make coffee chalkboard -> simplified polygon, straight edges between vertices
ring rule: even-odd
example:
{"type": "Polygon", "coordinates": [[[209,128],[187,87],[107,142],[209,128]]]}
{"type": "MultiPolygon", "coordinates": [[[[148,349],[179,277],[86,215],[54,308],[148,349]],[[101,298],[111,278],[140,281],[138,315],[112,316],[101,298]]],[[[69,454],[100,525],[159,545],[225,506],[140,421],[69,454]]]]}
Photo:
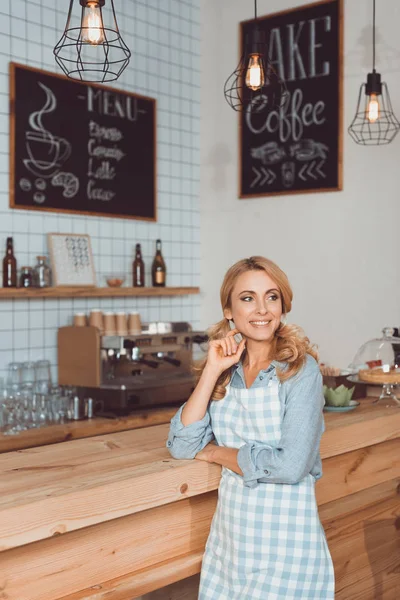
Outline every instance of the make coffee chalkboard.
{"type": "MultiPolygon", "coordinates": [[[[280,77],[285,81],[288,92],[284,105],[280,108],[268,111],[244,110],[240,117],[240,197],[337,190],[342,189],[342,19],[343,10],[342,0],[325,0],[316,3],[259,18],[258,25],[266,33],[270,60],[280,77]]],[[[254,26],[255,20],[241,23],[242,44],[254,26]]]]}
{"type": "Polygon", "coordinates": [[[72,81],[62,76],[11,63],[10,68],[11,131],[10,206],[16,208],[78,213],[151,220],[156,220],[156,100],[103,86],[72,81]]]}

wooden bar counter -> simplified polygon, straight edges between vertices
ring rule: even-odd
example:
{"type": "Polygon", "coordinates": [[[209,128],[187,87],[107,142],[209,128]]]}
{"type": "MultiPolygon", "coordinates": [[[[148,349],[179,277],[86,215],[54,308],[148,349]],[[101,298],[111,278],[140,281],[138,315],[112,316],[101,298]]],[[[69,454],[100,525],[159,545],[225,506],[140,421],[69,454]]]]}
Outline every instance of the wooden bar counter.
{"type": "Polygon", "coordinates": [[[127,416],[115,418],[96,417],[92,419],[69,421],[63,424],[55,424],[35,429],[30,429],[19,434],[10,436],[0,434],[0,453],[52,444],[94,436],[168,423],[176,411],[177,407],[161,407],[137,411],[127,416]]]}
{"type": "MultiPolygon", "coordinates": [[[[171,458],[165,446],[169,424],[155,426],[5,453],[0,456],[0,600],[128,600],[198,573],[217,497],[220,467],[197,461],[178,461],[171,458]]],[[[325,413],[326,430],[321,442],[324,476],[316,485],[319,510],[335,566],[337,600],[394,600],[400,598],[400,409],[370,404],[372,399],[364,399],[355,411],[339,414],[325,413]]]]}

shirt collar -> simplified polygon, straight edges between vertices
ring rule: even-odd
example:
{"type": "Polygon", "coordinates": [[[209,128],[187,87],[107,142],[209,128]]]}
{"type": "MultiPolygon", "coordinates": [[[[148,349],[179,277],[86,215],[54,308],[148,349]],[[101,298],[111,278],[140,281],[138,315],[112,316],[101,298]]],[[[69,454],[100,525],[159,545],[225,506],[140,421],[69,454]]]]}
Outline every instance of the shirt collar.
{"type": "MultiPolygon", "coordinates": [[[[281,370],[285,369],[286,363],[274,360],[273,360],[268,368],[260,371],[261,372],[265,372],[269,371],[272,367],[276,369],[277,368],[281,370]]],[[[234,365],[233,364],[233,369],[237,372],[242,376],[244,375],[243,370],[243,365],[241,359],[239,362],[234,365]]]]}

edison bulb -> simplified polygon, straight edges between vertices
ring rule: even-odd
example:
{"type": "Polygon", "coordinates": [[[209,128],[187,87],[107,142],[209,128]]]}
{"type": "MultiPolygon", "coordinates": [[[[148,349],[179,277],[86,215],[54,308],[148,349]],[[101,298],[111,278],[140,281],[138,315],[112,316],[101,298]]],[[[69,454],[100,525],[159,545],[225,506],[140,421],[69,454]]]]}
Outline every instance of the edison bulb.
{"type": "Polygon", "coordinates": [[[88,2],[88,3],[83,10],[82,25],[81,32],[82,30],[82,41],[87,42],[93,45],[98,45],[104,41],[104,36],[101,9],[97,2],[88,2]]]}
{"type": "Polygon", "coordinates": [[[262,63],[259,55],[255,54],[250,56],[250,57],[245,80],[246,86],[255,91],[259,89],[264,86],[265,80],[264,71],[262,63]]]}
{"type": "Polygon", "coordinates": [[[379,104],[378,99],[376,94],[371,94],[370,97],[368,104],[367,111],[367,116],[368,120],[372,123],[374,123],[378,120],[379,116],[379,104]]]}

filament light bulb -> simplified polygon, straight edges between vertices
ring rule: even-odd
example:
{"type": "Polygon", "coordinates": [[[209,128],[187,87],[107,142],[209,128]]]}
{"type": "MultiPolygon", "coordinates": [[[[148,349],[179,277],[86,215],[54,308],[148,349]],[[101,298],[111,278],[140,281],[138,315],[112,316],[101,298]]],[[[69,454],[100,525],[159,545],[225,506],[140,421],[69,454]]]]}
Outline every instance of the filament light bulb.
{"type": "Polygon", "coordinates": [[[260,60],[260,56],[258,54],[254,54],[250,56],[247,72],[245,80],[246,86],[255,91],[259,89],[263,86],[265,82],[265,78],[263,66],[260,60]]]}
{"type": "Polygon", "coordinates": [[[368,104],[367,111],[367,117],[368,119],[371,123],[375,123],[378,119],[380,115],[379,114],[379,104],[378,99],[376,94],[371,94],[370,97],[368,104]]]}
{"type": "Polygon", "coordinates": [[[87,42],[93,45],[98,45],[104,41],[104,36],[101,9],[97,2],[88,2],[84,9],[81,28],[82,34],[82,41],[87,42]]]}

